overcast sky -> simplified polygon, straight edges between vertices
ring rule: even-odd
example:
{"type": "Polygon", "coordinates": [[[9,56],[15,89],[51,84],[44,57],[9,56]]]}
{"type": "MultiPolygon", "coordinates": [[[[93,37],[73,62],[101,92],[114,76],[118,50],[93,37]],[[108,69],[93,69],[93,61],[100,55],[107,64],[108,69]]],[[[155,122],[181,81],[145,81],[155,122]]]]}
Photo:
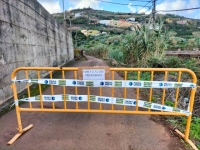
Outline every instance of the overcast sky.
{"type": "MultiPolygon", "coordinates": [[[[105,0],[103,1],[108,1],[118,3],[128,4],[126,5],[118,5],[101,2],[94,0],[64,0],[65,6],[65,10],[73,9],[78,8],[90,7],[96,9],[106,10],[116,12],[143,12],[150,13],[146,7],[142,8],[138,6],[131,6],[134,5],[144,5],[151,6],[151,3],[147,4],[149,2],[140,2],[128,0],[105,0]]],[[[191,8],[200,7],[200,0],[157,0],[156,9],[157,10],[165,10],[180,9],[191,8]]],[[[62,0],[37,0],[51,13],[63,12],[63,5],[62,0]]],[[[177,12],[171,12],[171,13],[190,18],[199,19],[200,19],[200,9],[196,9],[198,10],[193,10],[177,12]]]]}

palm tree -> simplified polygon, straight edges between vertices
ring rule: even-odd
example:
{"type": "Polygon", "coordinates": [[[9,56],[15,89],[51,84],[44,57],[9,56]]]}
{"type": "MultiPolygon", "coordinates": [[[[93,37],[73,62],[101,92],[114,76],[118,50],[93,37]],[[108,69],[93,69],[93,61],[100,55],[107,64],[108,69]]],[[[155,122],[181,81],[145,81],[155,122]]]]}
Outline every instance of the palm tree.
{"type": "Polygon", "coordinates": [[[160,57],[162,55],[163,55],[165,49],[166,49],[169,37],[167,32],[163,33],[162,30],[162,21],[159,25],[159,29],[157,30],[152,30],[147,26],[143,26],[139,29],[135,29],[133,32],[126,35],[125,36],[122,44],[123,58],[125,63],[130,64],[135,64],[136,62],[137,66],[139,62],[141,64],[143,63],[149,58],[153,56],[154,56],[160,57]]]}

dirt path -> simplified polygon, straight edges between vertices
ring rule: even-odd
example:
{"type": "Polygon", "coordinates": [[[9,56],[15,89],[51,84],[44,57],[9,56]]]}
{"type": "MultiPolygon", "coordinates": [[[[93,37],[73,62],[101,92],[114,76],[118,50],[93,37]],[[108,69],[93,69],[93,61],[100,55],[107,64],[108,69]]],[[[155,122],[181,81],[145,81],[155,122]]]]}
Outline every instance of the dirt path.
{"type": "MultiPolygon", "coordinates": [[[[127,115],[105,114],[77,113],[22,113],[23,128],[33,123],[34,127],[17,140],[13,145],[7,147],[6,143],[17,133],[16,129],[17,125],[16,121],[15,110],[12,110],[0,118],[0,150],[74,150],[146,150],[185,150],[179,138],[171,136],[170,132],[162,125],[151,120],[149,115],[127,115]]],[[[107,65],[104,61],[88,56],[88,61],[77,61],[71,64],[70,67],[87,66],[103,66],[107,65]]],[[[123,89],[117,89],[115,92],[115,97],[123,97],[123,89]]],[[[134,98],[135,94],[133,89],[129,89],[127,93],[127,98],[134,98]]],[[[103,96],[111,96],[111,89],[107,88],[103,90],[103,96]]],[[[62,87],[55,87],[55,94],[59,94],[62,93],[62,87]]],[[[79,88],[79,94],[86,94],[86,88],[79,88]]],[[[91,94],[99,95],[99,90],[92,88],[91,94]]],[[[74,94],[74,89],[69,87],[66,92],[69,94],[74,94]]],[[[73,78],[73,72],[68,72],[65,78],[73,78]]],[[[75,103],[69,103],[67,106],[71,108],[75,107],[75,103]]],[[[50,89],[46,89],[42,94],[50,94],[50,89]]],[[[99,107],[99,104],[92,104],[91,108],[99,107]]],[[[63,107],[62,104],[56,104],[56,107],[59,108],[63,107]]],[[[81,103],[79,107],[84,109],[85,104],[81,103]]],[[[115,75],[115,79],[121,79],[116,73],[115,75]]],[[[45,104],[45,108],[51,106],[50,104],[45,104]]],[[[103,105],[104,108],[110,108],[110,106],[103,105]]],[[[114,109],[123,109],[119,106],[114,109]]],[[[27,106],[27,104],[23,104],[23,108],[27,106]]]]}

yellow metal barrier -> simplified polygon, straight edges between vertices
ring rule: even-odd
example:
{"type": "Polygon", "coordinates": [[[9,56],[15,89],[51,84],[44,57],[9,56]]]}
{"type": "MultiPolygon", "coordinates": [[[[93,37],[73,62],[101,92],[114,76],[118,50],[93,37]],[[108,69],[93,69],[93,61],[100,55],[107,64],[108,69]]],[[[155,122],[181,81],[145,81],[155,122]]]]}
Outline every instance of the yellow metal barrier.
{"type": "MultiPolygon", "coordinates": [[[[55,107],[55,102],[52,102],[52,108],[45,108],[44,103],[42,99],[42,89],[41,84],[38,84],[39,91],[40,97],[40,107],[34,108],[32,102],[29,102],[29,108],[21,108],[18,104],[18,95],[15,81],[12,85],[15,103],[18,126],[19,133],[12,138],[7,144],[12,144],[16,139],[29,129],[33,127],[33,125],[29,125],[29,126],[23,129],[22,126],[20,114],[22,112],[73,112],[96,113],[101,113],[124,114],[130,114],[153,115],[162,115],[183,116],[187,116],[187,122],[185,132],[184,134],[177,130],[175,131],[179,134],[195,149],[197,149],[195,145],[189,139],[189,133],[192,114],[195,94],[197,88],[191,88],[189,108],[189,112],[191,112],[188,116],[184,113],[171,112],[159,111],[152,111],[151,109],[143,110],[139,110],[138,104],[140,92],[140,88],[136,88],[136,105],[135,110],[127,110],[127,106],[124,105],[122,110],[116,109],[114,104],[111,104],[111,110],[103,109],[102,104],[103,103],[99,103],[99,109],[91,109],[91,104],[90,97],[91,87],[87,87],[87,109],[79,109],[79,102],[76,100],[75,109],[69,108],[67,104],[67,99],[64,95],[63,103],[63,109],[59,109],[55,107]]],[[[130,72],[137,72],[137,80],[139,81],[141,78],[141,73],[145,72],[149,72],[150,77],[149,81],[154,81],[154,77],[156,73],[164,74],[164,81],[167,81],[168,74],[171,72],[177,74],[177,81],[175,82],[180,82],[182,74],[186,73],[190,75],[192,80],[191,82],[195,84],[197,83],[197,79],[195,73],[188,69],[180,68],[173,69],[171,68],[110,68],[111,78],[113,80],[115,80],[115,72],[123,72],[124,76],[124,80],[127,80],[127,77],[130,72]]],[[[15,80],[18,72],[24,71],[27,80],[29,76],[29,71],[33,71],[37,72],[38,79],[42,78],[41,77],[41,71],[49,71],[50,79],[53,79],[52,71],[61,71],[62,79],[65,79],[65,73],[69,71],[74,71],[74,79],[78,78],[77,76],[78,68],[71,68],[65,67],[61,68],[57,67],[22,67],[14,70],[12,74],[12,80],[15,80]]],[[[176,87],[176,93],[174,107],[175,108],[177,107],[180,89],[176,87]]],[[[161,104],[164,105],[165,103],[166,90],[167,89],[163,88],[161,100],[161,104]]],[[[153,88],[149,88],[149,102],[152,103],[153,88]]],[[[27,90],[29,99],[31,97],[30,90],[30,83],[26,83],[27,90]]],[[[65,95],[68,94],[68,86],[63,86],[63,94],[65,95]]],[[[112,97],[115,97],[115,87],[111,87],[112,97]]],[[[124,94],[124,98],[127,98],[127,88],[125,87],[123,88],[124,94]]],[[[54,85],[50,85],[51,93],[53,95],[55,94],[54,89],[54,85]]],[[[99,96],[102,96],[102,88],[104,87],[99,87],[99,96]]],[[[76,85],[75,90],[75,94],[78,95],[78,88],[76,85]]]]}

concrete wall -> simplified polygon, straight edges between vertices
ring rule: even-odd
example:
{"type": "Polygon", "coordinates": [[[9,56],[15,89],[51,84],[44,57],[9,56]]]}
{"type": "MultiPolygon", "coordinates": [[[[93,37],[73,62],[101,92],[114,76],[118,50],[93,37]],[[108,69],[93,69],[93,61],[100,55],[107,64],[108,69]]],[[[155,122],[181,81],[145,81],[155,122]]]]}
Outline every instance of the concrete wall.
{"type": "MultiPolygon", "coordinates": [[[[27,66],[59,66],[74,58],[72,40],[71,33],[63,28],[39,3],[35,0],[0,0],[0,105],[13,96],[12,91],[10,87],[11,81],[11,74],[14,69],[18,67],[27,66]]],[[[19,79],[25,78],[24,74],[20,73],[17,77],[19,79]]],[[[25,85],[18,85],[18,89],[19,91],[24,89],[25,85]]],[[[34,78],[36,74],[34,72],[30,72],[29,75],[34,78]]],[[[45,72],[41,75],[44,76],[45,72]]]]}

